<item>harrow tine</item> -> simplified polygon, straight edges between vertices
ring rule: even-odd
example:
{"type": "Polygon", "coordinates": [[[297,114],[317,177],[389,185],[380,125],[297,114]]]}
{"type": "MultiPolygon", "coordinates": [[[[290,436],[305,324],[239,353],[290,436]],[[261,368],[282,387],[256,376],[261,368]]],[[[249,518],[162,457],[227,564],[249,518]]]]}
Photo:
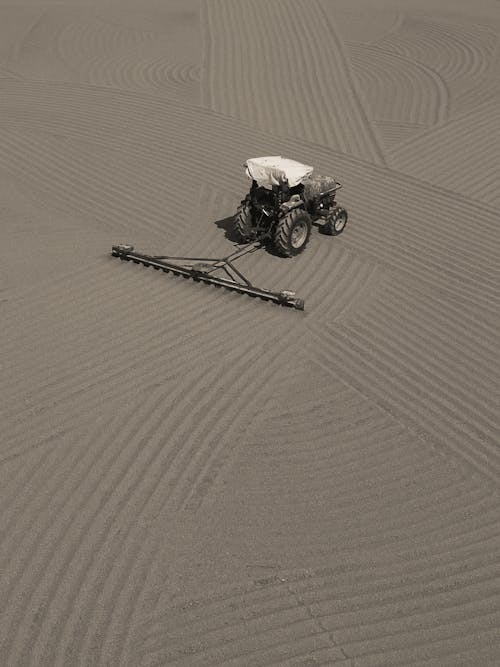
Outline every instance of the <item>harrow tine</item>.
{"type": "MultiPolygon", "coordinates": [[[[223,287],[227,290],[273,302],[277,304],[294,308],[298,310],[304,310],[304,301],[295,297],[295,293],[288,291],[276,292],[256,287],[239,271],[233,265],[231,261],[242,256],[238,251],[227,258],[212,260],[212,264],[204,270],[187,265],[180,265],[173,263],[169,257],[155,257],[135,252],[133,246],[127,245],[117,245],[112,247],[112,255],[124,261],[132,261],[136,264],[141,264],[147,267],[151,266],[156,270],[161,270],[166,273],[171,272],[175,275],[188,279],[213,285],[219,288],[223,287]],[[229,277],[221,277],[214,275],[213,270],[224,270],[229,277]],[[237,281],[229,271],[228,267],[232,269],[241,282],[237,281]]],[[[254,241],[246,251],[251,252],[256,249],[254,241]]],[[[193,261],[193,258],[175,258],[180,259],[193,261]]]]}

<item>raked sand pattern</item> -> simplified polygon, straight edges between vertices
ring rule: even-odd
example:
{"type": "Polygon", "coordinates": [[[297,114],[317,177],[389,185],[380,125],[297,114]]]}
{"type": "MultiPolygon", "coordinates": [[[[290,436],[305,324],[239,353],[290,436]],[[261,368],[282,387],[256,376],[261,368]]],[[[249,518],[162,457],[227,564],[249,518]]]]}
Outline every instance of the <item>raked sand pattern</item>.
{"type": "Polygon", "coordinates": [[[293,0],[153,0],[38,2],[0,0],[0,226],[1,232],[0,665],[8,667],[141,666],[310,667],[318,665],[464,667],[500,664],[500,3],[432,2],[293,0]],[[344,235],[333,239],[314,233],[307,251],[291,261],[264,252],[251,256],[245,267],[260,286],[295,289],[307,301],[304,314],[110,259],[111,244],[129,241],[145,251],[220,255],[231,249],[227,224],[247,185],[241,166],[246,157],[280,153],[338,176],[351,221],[344,235]]]}

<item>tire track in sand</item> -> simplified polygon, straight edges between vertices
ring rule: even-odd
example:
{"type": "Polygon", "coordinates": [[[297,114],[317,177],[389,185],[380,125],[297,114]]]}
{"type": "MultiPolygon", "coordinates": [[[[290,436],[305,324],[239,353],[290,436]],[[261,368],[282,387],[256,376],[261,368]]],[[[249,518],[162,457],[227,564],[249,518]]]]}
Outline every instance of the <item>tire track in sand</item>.
{"type": "Polygon", "coordinates": [[[359,45],[349,45],[349,53],[353,68],[371,111],[370,116],[386,139],[383,129],[389,122],[391,127],[401,125],[406,131],[413,130],[410,136],[417,135],[424,129],[445,121],[449,113],[449,95],[445,81],[432,69],[400,55],[371,46],[359,45]]]}
{"type": "Polygon", "coordinates": [[[208,52],[204,55],[205,72],[203,101],[205,105],[228,116],[244,119],[256,127],[266,127],[269,132],[292,136],[356,155],[376,164],[384,164],[384,154],[376,131],[370,124],[341,42],[318,3],[314,3],[314,11],[306,11],[303,4],[289,0],[280,0],[272,4],[258,1],[250,3],[219,0],[204,6],[208,34],[203,39],[208,52]],[[254,39],[257,34],[263,37],[259,40],[254,39]],[[272,66],[279,61],[279,69],[272,66]],[[294,16],[302,17],[299,23],[294,16]]]}
{"type": "Polygon", "coordinates": [[[482,24],[481,20],[465,22],[446,17],[428,17],[424,14],[418,15],[407,14],[399,30],[375,42],[376,46],[386,51],[397,53],[409,59],[435,69],[446,83],[450,94],[450,105],[452,114],[460,111],[459,100],[465,90],[474,88],[478,80],[482,78],[488,70],[494,56],[498,37],[494,27],[482,24]]]}

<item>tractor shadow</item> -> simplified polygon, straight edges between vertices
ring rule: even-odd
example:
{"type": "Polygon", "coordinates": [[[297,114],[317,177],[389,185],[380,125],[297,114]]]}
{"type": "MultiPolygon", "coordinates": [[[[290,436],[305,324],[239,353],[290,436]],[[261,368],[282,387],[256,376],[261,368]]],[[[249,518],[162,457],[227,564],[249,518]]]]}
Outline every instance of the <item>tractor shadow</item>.
{"type": "MultiPolygon", "coordinates": [[[[234,220],[234,216],[230,216],[225,218],[214,221],[214,223],[219,229],[223,230],[225,238],[232,243],[241,246],[239,238],[235,232],[233,226],[234,220]]],[[[265,241],[263,244],[263,248],[271,255],[276,257],[280,257],[279,253],[276,250],[273,245],[270,241],[265,241]]]]}
{"type": "Polygon", "coordinates": [[[234,216],[230,216],[216,221],[213,223],[220,229],[224,231],[224,235],[226,239],[233,243],[238,243],[238,238],[233,228],[234,216]]]}

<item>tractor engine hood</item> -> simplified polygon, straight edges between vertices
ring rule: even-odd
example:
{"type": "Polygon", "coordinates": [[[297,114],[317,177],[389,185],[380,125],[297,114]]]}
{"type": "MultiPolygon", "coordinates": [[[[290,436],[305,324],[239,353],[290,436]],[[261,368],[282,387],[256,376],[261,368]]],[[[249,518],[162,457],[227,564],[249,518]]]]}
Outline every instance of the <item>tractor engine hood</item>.
{"type": "Polygon", "coordinates": [[[248,159],[244,166],[246,167],[246,173],[249,178],[256,181],[259,186],[271,190],[273,185],[280,185],[287,181],[289,186],[293,188],[313,173],[313,167],[301,163],[281,156],[268,156],[248,159]]]}

